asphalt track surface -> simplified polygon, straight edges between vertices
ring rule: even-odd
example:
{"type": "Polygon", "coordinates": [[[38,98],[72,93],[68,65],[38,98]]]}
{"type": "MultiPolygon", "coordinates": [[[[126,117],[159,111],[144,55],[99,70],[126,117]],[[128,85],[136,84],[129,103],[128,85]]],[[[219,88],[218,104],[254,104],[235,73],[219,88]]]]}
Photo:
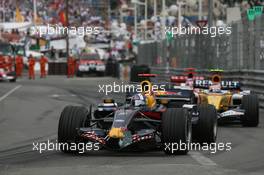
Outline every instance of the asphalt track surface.
{"type": "MultiPolygon", "coordinates": [[[[0,82],[0,175],[16,175],[55,174],[59,175],[72,174],[98,175],[109,174],[119,175],[146,174],[156,175],[165,174],[194,174],[198,175],[217,174],[217,175],[224,174],[264,174],[264,139],[263,110],[260,114],[260,125],[256,128],[244,128],[239,125],[233,125],[221,126],[218,131],[218,142],[231,142],[232,149],[229,151],[220,151],[213,154],[208,151],[191,151],[187,156],[168,156],[159,151],[139,152],[134,153],[128,152],[121,153],[102,150],[80,154],[65,154],[58,151],[46,151],[40,154],[39,152],[33,149],[33,143],[46,141],[49,139],[54,141],[56,140],[58,121],[60,113],[66,105],[84,105],[95,104],[101,100],[105,95],[99,92],[99,85],[110,83],[118,80],[108,77],[98,78],[94,77],[69,79],[57,76],[53,76],[46,79],[39,79],[32,81],[25,79],[21,79],[16,83],[12,83],[0,82]]],[[[122,99],[122,95],[118,94],[111,94],[115,98],[122,99]]]]}

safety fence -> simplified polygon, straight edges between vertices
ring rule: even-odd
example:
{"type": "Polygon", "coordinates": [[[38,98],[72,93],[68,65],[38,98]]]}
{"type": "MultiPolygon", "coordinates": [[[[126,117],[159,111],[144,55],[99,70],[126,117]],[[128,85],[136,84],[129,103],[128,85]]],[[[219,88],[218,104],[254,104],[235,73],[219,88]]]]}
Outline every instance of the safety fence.
{"type": "Polygon", "coordinates": [[[162,41],[142,42],[144,43],[139,44],[137,62],[139,64],[144,64],[150,66],[156,66],[163,67],[167,65],[178,68],[191,67],[195,67],[200,69],[217,68],[221,68],[227,70],[239,69],[260,70],[264,70],[264,15],[256,17],[255,21],[249,21],[245,15],[242,20],[231,24],[231,34],[227,34],[217,35],[213,37],[210,35],[200,34],[196,34],[174,35],[172,42],[162,41]]]}
{"type": "MultiPolygon", "coordinates": [[[[223,73],[223,79],[233,80],[240,81],[243,90],[251,90],[251,92],[257,94],[259,98],[261,108],[264,108],[264,70],[248,70],[244,69],[240,70],[234,69],[235,70],[225,71],[223,73]]],[[[169,81],[171,75],[178,75],[183,73],[183,69],[167,68],[155,67],[151,67],[151,72],[157,74],[158,74],[159,79],[163,81],[169,81]]],[[[203,69],[204,70],[198,70],[197,72],[198,74],[206,77],[209,78],[210,74],[211,73],[207,70],[203,69]]]]}

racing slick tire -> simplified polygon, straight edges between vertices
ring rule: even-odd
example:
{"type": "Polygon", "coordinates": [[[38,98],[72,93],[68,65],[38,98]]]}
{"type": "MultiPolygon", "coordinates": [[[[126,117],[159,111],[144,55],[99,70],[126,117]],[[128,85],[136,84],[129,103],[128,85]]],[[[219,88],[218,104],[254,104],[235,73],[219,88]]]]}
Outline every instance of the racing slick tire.
{"type": "Polygon", "coordinates": [[[71,150],[70,147],[72,143],[78,144],[79,143],[77,130],[76,129],[81,127],[85,127],[87,124],[87,120],[90,120],[90,117],[88,111],[85,107],[73,106],[66,106],[63,110],[60,117],[58,129],[58,141],[60,144],[60,149],[61,151],[67,153],[76,152],[79,150],[71,150]]]}
{"type": "Polygon", "coordinates": [[[214,106],[212,105],[198,105],[197,108],[197,110],[199,114],[199,118],[198,123],[193,126],[193,139],[199,143],[203,144],[206,143],[208,144],[217,142],[216,141],[217,135],[217,112],[214,106]]]}
{"type": "Polygon", "coordinates": [[[191,140],[192,129],[191,122],[188,111],[186,109],[182,108],[168,108],[166,112],[162,115],[162,129],[161,127],[162,133],[163,150],[166,154],[173,155],[184,155],[188,153],[188,145],[190,144],[191,140]],[[180,146],[183,145],[184,147],[180,146]]]}
{"type": "Polygon", "coordinates": [[[242,100],[242,104],[241,108],[245,110],[245,114],[241,117],[241,121],[243,126],[252,127],[257,127],[259,123],[259,101],[257,95],[253,94],[249,95],[243,96],[242,100]]]}

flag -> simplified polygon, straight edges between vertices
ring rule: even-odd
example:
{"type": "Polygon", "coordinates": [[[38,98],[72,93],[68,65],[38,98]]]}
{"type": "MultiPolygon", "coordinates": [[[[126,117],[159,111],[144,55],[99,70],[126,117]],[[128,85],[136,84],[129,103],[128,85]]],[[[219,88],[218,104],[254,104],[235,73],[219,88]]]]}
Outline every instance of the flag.
{"type": "Polygon", "coordinates": [[[67,24],[66,15],[64,11],[60,11],[59,14],[59,19],[63,26],[67,26],[67,24]]]}
{"type": "Polygon", "coordinates": [[[15,18],[16,22],[24,22],[24,17],[22,16],[18,7],[16,7],[16,11],[15,18]]]}

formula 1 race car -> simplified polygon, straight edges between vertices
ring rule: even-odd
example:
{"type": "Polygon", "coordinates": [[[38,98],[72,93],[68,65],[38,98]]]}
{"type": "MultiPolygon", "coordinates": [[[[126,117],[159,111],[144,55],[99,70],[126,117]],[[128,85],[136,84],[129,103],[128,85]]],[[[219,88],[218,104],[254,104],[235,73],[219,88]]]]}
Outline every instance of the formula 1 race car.
{"type": "Polygon", "coordinates": [[[188,150],[188,146],[192,141],[192,135],[195,137],[197,142],[210,144],[216,142],[217,130],[217,115],[216,110],[213,105],[206,104],[202,105],[191,104],[191,101],[187,101],[181,106],[169,105],[171,100],[181,100],[180,93],[176,94],[165,89],[159,100],[151,90],[153,85],[149,80],[145,80],[140,83],[142,92],[134,95],[124,103],[119,105],[112,99],[105,99],[101,105],[100,103],[94,111],[91,106],[89,110],[84,107],[68,106],[61,113],[58,130],[58,141],[62,144],[61,149],[64,152],[72,152],[68,145],[76,143],[85,143],[90,142],[99,143],[102,148],[113,150],[128,150],[157,148],[162,150],[167,154],[187,154],[188,150]],[[184,149],[178,149],[181,144],[185,144],[184,149]]]}
{"type": "Polygon", "coordinates": [[[183,84],[181,83],[186,84],[183,86],[188,86],[192,87],[193,81],[196,80],[204,80],[204,76],[198,76],[196,75],[197,73],[195,68],[185,68],[183,74],[179,75],[173,75],[170,77],[170,81],[175,84],[183,84]]]}
{"type": "Polygon", "coordinates": [[[95,53],[91,53],[89,54],[82,54],[79,58],[77,62],[77,69],[76,76],[81,77],[86,74],[94,73],[99,76],[104,76],[105,74],[106,67],[105,63],[101,60],[99,54],[95,53]]]}
{"type": "Polygon", "coordinates": [[[16,82],[16,73],[14,67],[14,65],[5,60],[5,59],[1,54],[0,52],[0,81],[3,81],[16,82]]]}
{"type": "Polygon", "coordinates": [[[3,68],[0,68],[0,81],[3,81],[16,82],[16,73],[12,71],[13,72],[10,72],[3,68]]]}
{"type": "Polygon", "coordinates": [[[194,88],[196,88],[195,92],[198,104],[210,104],[214,105],[217,110],[218,114],[219,121],[233,121],[237,120],[241,121],[242,125],[245,126],[254,127],[258,126],[259,120],[259,103],[257,95],[253,94],[248,90],[241,90],[240,83],[237,81],[228,81],[222,80],[221,74],[222,70],[212,70],[213,74],[211,80],[195,80],[194,84],[194,88]]]}

